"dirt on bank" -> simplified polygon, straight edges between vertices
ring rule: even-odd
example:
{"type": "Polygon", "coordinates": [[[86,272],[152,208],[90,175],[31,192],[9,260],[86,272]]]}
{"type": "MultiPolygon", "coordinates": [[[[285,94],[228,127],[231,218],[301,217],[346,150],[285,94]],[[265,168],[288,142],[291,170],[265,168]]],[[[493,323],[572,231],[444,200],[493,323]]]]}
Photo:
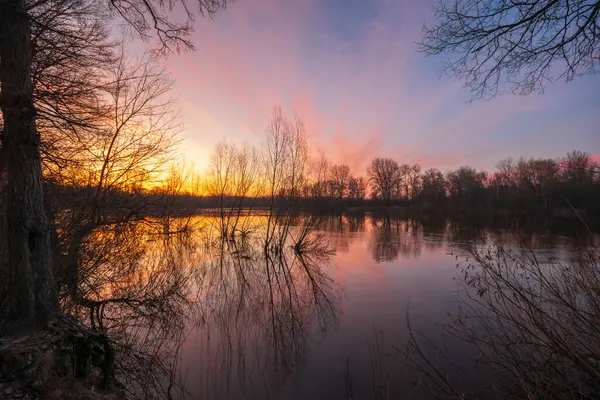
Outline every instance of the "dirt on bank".
{"type": "Polygon", "coordinates": [[[61,316],[51,322],[47,330],[16,334],[0,337],[0,399],[23,399],[34,400],[38,399],[95,400],[116,400],[124,398],[123,392],[108,381],[106,375],[109,371],[106,366],[110,361],[104,345],[98,340],[99,336],[81,325],[73,318],[61,316]]]}

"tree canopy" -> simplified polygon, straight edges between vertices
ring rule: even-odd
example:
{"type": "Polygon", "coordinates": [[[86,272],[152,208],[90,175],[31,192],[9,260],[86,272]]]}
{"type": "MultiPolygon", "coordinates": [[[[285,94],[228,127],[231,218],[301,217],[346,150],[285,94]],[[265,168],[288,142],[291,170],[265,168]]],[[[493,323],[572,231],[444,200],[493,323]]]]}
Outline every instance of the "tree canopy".
{"type": "Polygon", "coordinates": [[[547,84],[562,79],[569,81],[580,75],[596,73],[600,59],[600,1],[584,0],[535,0],[525,1],[503,0],[445,0],[435,10],[437,21],[433,26],[424,28],[424,37],[419,48],[428,55],[438,55],[443,54],[448,56],[443,71],[460,79],[471,92],[474,98],[489,98],[506,91],[524,95],[543,91],[547,84]]]}

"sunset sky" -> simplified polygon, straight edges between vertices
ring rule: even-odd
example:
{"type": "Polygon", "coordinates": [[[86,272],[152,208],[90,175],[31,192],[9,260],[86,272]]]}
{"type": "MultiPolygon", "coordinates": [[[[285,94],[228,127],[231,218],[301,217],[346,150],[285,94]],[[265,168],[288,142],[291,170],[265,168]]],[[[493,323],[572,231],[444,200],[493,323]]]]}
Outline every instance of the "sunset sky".
{"type": "Polygon", "coordinates": [[[600,76],[587,76],[570,83],[557,82],[542,95],[519,96],[507,95],[485,102],[467,103],[470,94],[461,88],[461,83],[437,73],[443,59],[426,58],[416,50],[423,23],[434,23],[432,8],[434,1],[385,0],[371,1],[347,0],[238,0],[212,20],[198,18],[193,39],[197,51],[171,56],[168,61],[169,69],[177,81],[175,92],[185,127],[184,153],[201,168],[205,167],[209,153],[220,139],[226,137],[259,145],[273,105],[279,103],[287,113],[295,110],[305,122],[314,146],[320,146],[333,162],[348,164],[356,175],[364,172],[368,163],[375,156],[391,157],[401,163],[420,163],[424,168],[433,167],[445,170],[467,164],[491,171],[498,160],[507,156],[557,157],[574,148],[600,155],[600,76]]]}

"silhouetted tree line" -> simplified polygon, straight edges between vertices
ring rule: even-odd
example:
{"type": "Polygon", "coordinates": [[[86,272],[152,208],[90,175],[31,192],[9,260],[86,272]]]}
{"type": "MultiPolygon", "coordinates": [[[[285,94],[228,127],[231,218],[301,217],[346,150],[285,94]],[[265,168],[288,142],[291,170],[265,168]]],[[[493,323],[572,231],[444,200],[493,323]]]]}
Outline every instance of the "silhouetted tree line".
{"type": "MultiPolygon", "coordinates": [[[[386,205],[405,205],[425,211],[438,210],[467,211],[473,209],[492,209],[502,215],[549,215],[559,217],[570,217],[579,213],[588,216],[598,216],[597,204],[600,200],[600,164],[596,162],[586,153],[579,151],[571,151],[564,157],[553,159],[521,158],[516,161],[510,157],[499,162],[495,171],[491,173],[468,166],[462,166],[457,169],[444,173],[436,168],[423,171],[420,165],[399,164],[390,158],[375,158],[368,167],[366,178],[355,178],[349,175],[345,183],[333,187],[347,188],[354,181],[368,182],[363,187],[361,197],[347,189],[335,197],[351,200],[365,199],[367,190],[369,194],[369,201],[382,202],[386,205]]],[[[333,173],[330,182],[336,183],[333,173]]],[[[334,198],[333,193],[328,193],[328,198],[334,198]]]]}
{"type": "MultiPolygon", "coordinates": [[[[246,144],[240,148],[233,144],[221,145],[215,151],[207,177],[208,197],[204,202],[215,207],[239,207],[243,205],[258,208],[293,203],[296,208],[313,211],[336,211],[381,208],[390,211],[390,207],[414,211],[458,214],[481,210],[502,216],[542,216],[576,218],[597,218],[600,198],[600,164],[592,159],[588,153],[573,151],[560,158],[535,158],[505,159],[499,162],[494,173],[465,166],[445,172],[435,169],[423,170],[419,164],[401,164],[390,158],[374,158],[368,167],[366,176],[354,176],[347,165],[333,164],[321,153],[312,155],[309,149],[303,147],[302,175],[293,184],[293,190],[266,186],[267,179],[275,179],[285,168],[269,172],[264,168],[265,160],[275,157],[292,157],[293,147],[276,149],[276,153],[270,154],[266,146],[264,151],[250,150],[246,144]],[[241,162],[242,167],[235,167],[241,162]]],[[[282,182],[292,183],[288,179],[281,178],[282,182]]]]}

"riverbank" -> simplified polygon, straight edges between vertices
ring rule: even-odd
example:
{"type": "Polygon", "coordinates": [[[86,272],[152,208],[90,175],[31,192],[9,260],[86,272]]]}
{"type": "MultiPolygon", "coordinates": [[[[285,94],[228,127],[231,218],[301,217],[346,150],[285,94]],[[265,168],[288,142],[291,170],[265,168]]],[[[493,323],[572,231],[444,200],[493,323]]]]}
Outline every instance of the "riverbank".
{"type": "Polygon", "coordinates": [[[125,398],[123,392],[108,380],[110,357],[98,334],[89,330],[70,317],[60,316],[50,322],[49,327],[43,330],[25,331],[3,336],[0,340],[0,399],[22,399],[35,400],[39,399],[92,400],[117,400],[125,398]]]}

